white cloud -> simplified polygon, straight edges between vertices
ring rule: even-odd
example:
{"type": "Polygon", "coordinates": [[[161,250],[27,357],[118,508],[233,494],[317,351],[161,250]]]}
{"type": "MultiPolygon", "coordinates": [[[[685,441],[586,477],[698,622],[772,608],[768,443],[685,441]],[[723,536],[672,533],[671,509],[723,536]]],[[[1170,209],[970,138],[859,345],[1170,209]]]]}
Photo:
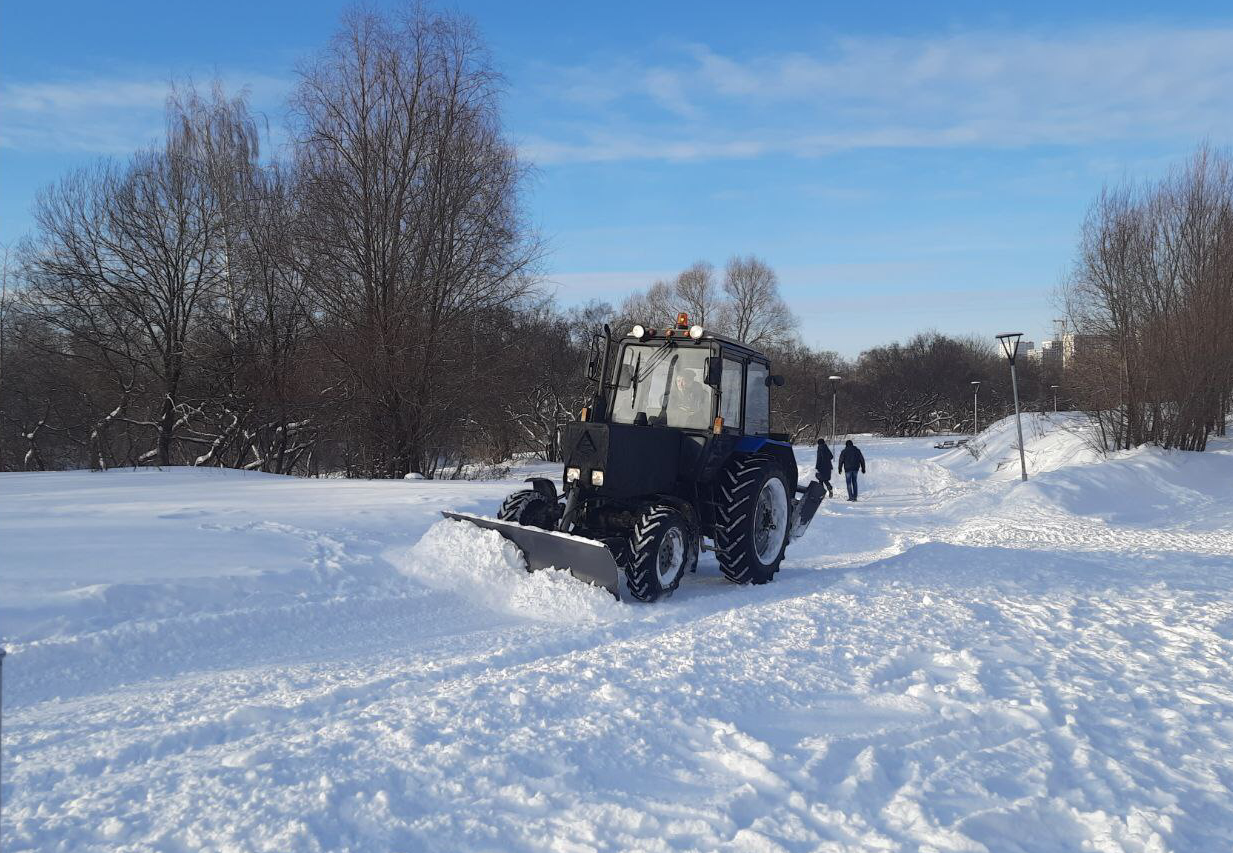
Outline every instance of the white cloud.
{"type": "Polygon", "coordinates": [[[58,113],[68,110],[111,108],[147,108],[161,105],[167,94],[167,84],[145,81],[106,81],[97,80],[78,83],[52,82],[7,84],[0,89],[0,102],[5,110],[36,114],[58,113]]]}
{"type": "MultiPolygon", "coordinates": [[[[164,104],[171,87],[170,80],[136,75],[132,77],[97,78],[70,80],[10,82],[0,85],[0,147],[30,151],[71,151],[111,154],[128,152],[154,141],[162,131],[164,104]]],[[[277,104],[290,85],[284,78],[259,75],[226,75],[221,79],[228,92],[248,91],[254,109],[260,111],[264,106],[277,104]]],[[[208,85],[212,74],[198,79],[199,85],[208,85]]]]}
{"type": "MultiPolygon", "coordinates": [[[[551,77],[577,81],[564,96],[550,133],[527,136],[526,153],[540,162],[646,159],[683,160],[737,158],[773,154],[812,156],[856,148],[1063,145],[1141,139],[1188,139],[1233,134],[1233,29],[1106,29],[1059,35],[979,32],[923,38],[844,38],[814,49],[751,57],[725,56],[703,45],[691,45],[659,64],[607,60],[596,68],[553,69],[551,77]]],[[[545,91],[551,99],[560,96],[560,87],[545,91]]]]}

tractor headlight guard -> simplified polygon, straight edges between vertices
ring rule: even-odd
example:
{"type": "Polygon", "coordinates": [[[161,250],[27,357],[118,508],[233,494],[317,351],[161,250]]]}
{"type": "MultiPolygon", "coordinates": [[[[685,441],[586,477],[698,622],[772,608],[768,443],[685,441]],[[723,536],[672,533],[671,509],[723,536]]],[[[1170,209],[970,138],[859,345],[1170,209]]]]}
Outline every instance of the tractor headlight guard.
{"type": "Polygon", "coordinates": [[[571,483],[576,482],[581,478],[581,470],[576,467],[568,467],[565,473],[566,481],[571,483]]]}
{"type": "Polygon", "coordinates": [[[593,486],[600,487],[604,485],[604,472],[601,470],[593,470],[591,473],[591,482],[593,486]]]}

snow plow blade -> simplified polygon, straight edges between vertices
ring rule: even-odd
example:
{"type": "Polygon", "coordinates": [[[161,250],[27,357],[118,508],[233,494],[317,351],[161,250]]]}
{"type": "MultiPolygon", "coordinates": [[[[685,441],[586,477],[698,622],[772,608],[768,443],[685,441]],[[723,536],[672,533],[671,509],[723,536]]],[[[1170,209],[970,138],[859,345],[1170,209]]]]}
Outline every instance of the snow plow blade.
{"type": "Polygon", "coordinates": [[[621,571],[609,549],[602,543],[556,532],[463,513],[443,511],[442,515],[449,519],[468,522],[485,529],[494,530],[516,546],[523,554],[529,571],[553,568],[569,571],[574,577],[605,589],[620,600],[619,585],[621,571]]]}

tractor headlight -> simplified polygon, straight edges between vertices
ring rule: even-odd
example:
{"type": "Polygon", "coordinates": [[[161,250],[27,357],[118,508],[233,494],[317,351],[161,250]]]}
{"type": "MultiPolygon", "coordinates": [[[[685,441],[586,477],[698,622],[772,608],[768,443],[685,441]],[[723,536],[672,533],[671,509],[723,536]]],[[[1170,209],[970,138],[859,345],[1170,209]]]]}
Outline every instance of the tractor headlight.
{"type": "Polygon", "coordinates": [[[566,481],[571,483],[576,482],[580,479],[581,475],[580,469],[576,467],[568,467],[565,473],[566,481]]]}
{"type": "Polygon", "coordinates": [[[698,325],[693,325],[689,330],[689,337],[694,340],[698,340],[702,337],[704,330],[702,326],[698,325]]]}
{"type": "Polygon", "coordinates": [[[600,487],[604,485],[604,472],[601,470],[593,470],[591,473],[591,482],[593,486],[600,487]]]}
{"type": "Polygon", "coordinates": [[[640,340],[645,337],[646,332],[645,328],[640,323],[632,327],[630,335],[640,340]]]}

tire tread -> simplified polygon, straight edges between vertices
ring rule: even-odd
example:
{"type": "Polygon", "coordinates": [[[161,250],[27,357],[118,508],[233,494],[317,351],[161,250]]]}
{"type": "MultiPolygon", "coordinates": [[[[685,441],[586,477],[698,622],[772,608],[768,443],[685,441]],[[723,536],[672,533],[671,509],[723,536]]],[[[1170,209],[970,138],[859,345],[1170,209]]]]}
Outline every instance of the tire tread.
{"type": "Polygon", "coordinates": [[[683,519],[675,509],[662,505],[652,505],[640,514],[629,536],[629,549],[623,566],[629,591],[635,599],[648,602],[669,596],[678,587],[688,561],[688,554],[683,564],[682,570],[667,588],[659,589],[653,556],[657,556],[659,538],[658,533],[667,525],[673,523],[683,524],[683,519]]]}
{"type": "Polygon", "coordinates": [[[769,582],[778,571],[783,553],[769,566],[763,566],[754,555],[752,543],[748,541],[752,534],[751,525],[747,523],[752,510],[745,506],[752,500],[756,500],[758,490],[765,481],[768,470],[774,472],[777,466],[773,459],[763,454],[753,454],[732,460],[721,476],[720,491],[722,498],[716,507],[716,553],[721,570],[729,581],[742,585],[752,583],[757,584],[769,582]]]}

